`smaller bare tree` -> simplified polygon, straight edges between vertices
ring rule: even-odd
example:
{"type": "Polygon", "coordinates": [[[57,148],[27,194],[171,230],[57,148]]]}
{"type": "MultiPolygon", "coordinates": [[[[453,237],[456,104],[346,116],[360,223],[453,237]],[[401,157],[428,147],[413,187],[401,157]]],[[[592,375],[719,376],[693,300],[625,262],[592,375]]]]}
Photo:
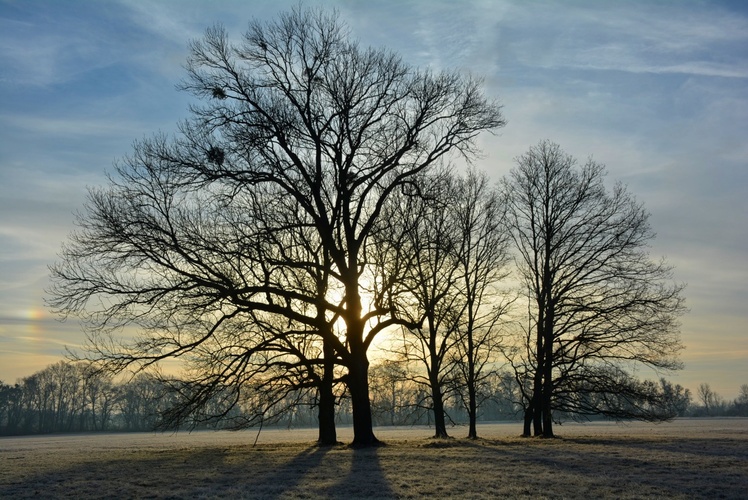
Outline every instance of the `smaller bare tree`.
{"type": "MultiPolygon", "coordinates": [[[[648,221],[649,215],[621,183],[616,184],[609,190],[605,185],[605,167],[591,160],[580,166],[556,144],[544,140],[520,157],[505,184],[519,276],[526,292],[529,321],[523,333],[525,348],[514,352],[519,357],[513,364],[528,395],[525,434],[529,434],[529,419],[534,421],[535,433],[553,437],[553,410],[589,412],[588,401],[604,401],[615,394],[633,396],[640,390],[643,401],[650,399],[649,388],[625,374],[627,368],[640,364],[659,370],[674,370],[682,367],[677,356],[682,347],[677,319],[685,310],[681,293],[685,285],[672,283],[672,268],[663,260],[653,261],[647,248],[654,235],[648,221]],[[590,398],[578,398],[581,390],[589,393],[590,398]]],[[[652,413],[645,411],[641,416],[649,419],[652,413]]]]}
{"type": "Polygon", "coordinates": [[[510,241],[506,218],[506,206],[498,191],[489,185],[487,174],[470,170],[465,177],[458,180],[454,194],[456,205],[454,210],[457,232],[457,246],[455,250],[461,282],[458,287],[463,306],[457,325],[459,331],[455,362],[461,375],[462,382],[459,393],[469,417],[468,438],[477,438],[477,420],[479,408],[490,396],[490,392],[482,390],[491,376],[496,372],[501,337],[502,323],[513,300],[507,292],[504,282],[508,275],[509,247],[510,241]]]}
{"type": "Polygon", "coordinates": [[[497,192],[490,187],[487,176],[471,170],[463,177],[446,170],[414,178],[409,185],[410,190],[401,192],[387,208],[387,224],[379,235],[383,255],[380,276],[402,275],[396,302],[401,317],[408,318],[408,328],[404,328],[402,341],[395,350],[396,355],[420,367],[411,375],[414,381],[428,388],[435,422],[435,437],[447,437],[445,399],[454,395],[462,401],[470,421],[469,437],[477,437],[476,423],[478,408],[490,395],[490,390],[482,390],[495,368],[500,323],[509,303],[501,287],[506,271],[508,237],[505,230],[503,206],[497,192]]]}

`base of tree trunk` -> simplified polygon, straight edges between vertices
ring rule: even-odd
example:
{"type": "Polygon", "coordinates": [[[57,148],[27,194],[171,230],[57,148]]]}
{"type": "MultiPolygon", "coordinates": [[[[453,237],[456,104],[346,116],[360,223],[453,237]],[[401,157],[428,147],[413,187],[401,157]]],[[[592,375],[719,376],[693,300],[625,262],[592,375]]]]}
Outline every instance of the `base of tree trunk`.
{"type": "Polygon", "coordinates": [[[375,437],[371,437],[373,438],[364,440],[360,439],[358,440],[354,439],[354,440],[349,446],[350,448],[359,449],[367,448],[382,447],[387,444],[379,440],[375,437]]]}
{"type": "Polygon", "coordinates": [[[337,441],[327,441],[317,440],[315,443],[316,446],[321,448],[328,447],[338,446],[343,444],[345,444],[341,442],[336,440],[337,441]]]}

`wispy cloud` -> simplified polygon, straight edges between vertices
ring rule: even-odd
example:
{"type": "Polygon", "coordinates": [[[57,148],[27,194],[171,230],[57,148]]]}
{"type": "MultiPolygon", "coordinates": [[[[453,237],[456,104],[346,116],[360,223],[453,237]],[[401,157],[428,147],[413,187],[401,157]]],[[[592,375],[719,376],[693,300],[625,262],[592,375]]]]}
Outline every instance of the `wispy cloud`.
{"type": "Polygon", "coordinates": [[[748,78],[748,23],[745,18],[707,5],[692,5],[690,9],[683,9],[676,3],[631,2],[627,3],[559,3],[530,2],[514,4],[509,28],[539,35],[517,39],[513,45],[514,56],[525,65],[550,68],[613,70],[636,73],[671,73],[738,78],[748,78]]]}
{"type": "Polygon", "coordinates": [[[102,18],[95,18],[96,8],[73,12],[68,8],[73,4],[60,4],[47,16],[37,16],[32,13],[37,7],[33,4],[18,3],[12,5],[16,8],[5,10],[0,18],[0,60],[4,66],[2,81],[18,85],[48,86],[70,81],[83,72],[109,64],[118,58],[117,53],[122,50],[117,47],[114,33],[105,26],[101,26],[102,18]],[[108,30],[110,36],[104,36],[108,30]]]}
{"type": "Polygon", "coordinates": [[[113,120],[108,116],[82,117],[44,116],[36,115],[7,115],[0,115],[0,122],[6,126],[16,128],[24,133],[50,135],[58,137],[68,137],[72,136],[85,137],[106,137],[127,135],[128,136],[136,136],[144,129],[145,123],[125,120],[113,120]]]}

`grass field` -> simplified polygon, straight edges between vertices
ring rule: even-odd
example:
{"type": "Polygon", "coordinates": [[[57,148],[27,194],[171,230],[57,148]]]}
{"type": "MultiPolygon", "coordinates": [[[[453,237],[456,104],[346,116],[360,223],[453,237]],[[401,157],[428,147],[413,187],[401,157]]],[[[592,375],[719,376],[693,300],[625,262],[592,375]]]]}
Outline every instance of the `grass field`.
{"type": "MultiPolygon", "coordinates": [[[[0,498],[97,498],[106,497],[145,498],[543,498],[748,498],[748,419],[685,419],[666,424],[567,424],[556,428],[560,439],[519,439],[520,424],[479,425],[480,440],[465,440],[466,428],[452,428],[453,440],[431,440],[429,428],[380,428],[376,433],[387,445],[372,449],[352,449],[344,445],[328,448],[314,447],[314,430],[264,430],[254,448],[255,432],[204,432],[172,434],[102,434],[0,438],[0,498]]],[[[342,428],[339,439],[351,441],[351,430],[342,428]]]]}

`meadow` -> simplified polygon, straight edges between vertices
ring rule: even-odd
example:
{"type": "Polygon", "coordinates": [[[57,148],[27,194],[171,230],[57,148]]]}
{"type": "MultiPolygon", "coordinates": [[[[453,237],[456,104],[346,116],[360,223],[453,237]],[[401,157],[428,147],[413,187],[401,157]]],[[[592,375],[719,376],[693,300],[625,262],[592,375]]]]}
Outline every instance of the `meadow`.
{"type": "MultiPolygon", "coordinates": [[[[454,439],[438,440],[430,438],[430,428],[377,428],[376,432],[386,445],[370,449],[354,449],[344,444],[326,449],[314,446],[315,430],[264,430],[258,437],[256,431],[219,432],[62,435],[0,438],[0,498],[373,498],[721,498],[748,498],[748,419],[682,419],[663,424],[636,423],[623,425],[611,423],[566,424],[557,428],[558,439],[519,438],[520,423],[479,425],[480,440],[465,440],[466,428],[451,428],[454,439]]],[[[350,428],[339,429],[339,440],[350,443],[352,436],[350,428]]]]}

